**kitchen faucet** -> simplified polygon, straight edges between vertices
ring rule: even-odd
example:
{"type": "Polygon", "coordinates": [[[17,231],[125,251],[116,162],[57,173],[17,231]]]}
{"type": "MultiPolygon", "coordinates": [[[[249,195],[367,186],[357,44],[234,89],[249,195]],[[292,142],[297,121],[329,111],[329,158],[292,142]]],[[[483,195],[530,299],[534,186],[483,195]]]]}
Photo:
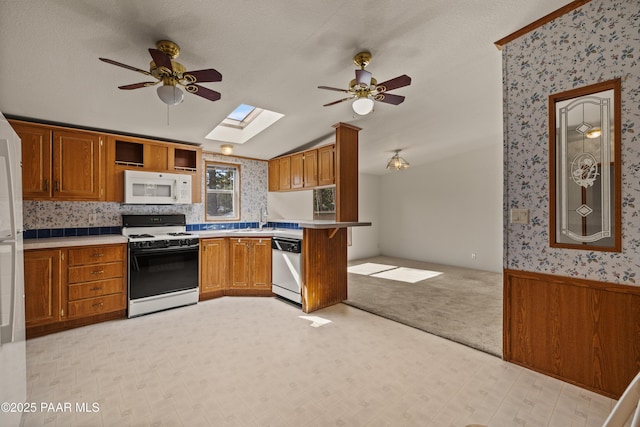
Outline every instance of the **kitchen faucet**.
{"type": "Polygon", "coordinates": [[[266,207],[262,209],[260,213],[259,228],[262,229],[264,225],[266,225],[267,224],[268,214],[266,207]]]}

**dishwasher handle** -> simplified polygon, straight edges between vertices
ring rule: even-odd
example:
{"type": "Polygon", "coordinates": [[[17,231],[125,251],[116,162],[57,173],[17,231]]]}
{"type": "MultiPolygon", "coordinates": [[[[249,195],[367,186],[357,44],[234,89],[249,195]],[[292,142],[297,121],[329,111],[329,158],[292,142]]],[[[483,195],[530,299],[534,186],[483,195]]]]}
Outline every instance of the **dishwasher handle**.
{"type": "Polygon", "coordinates": [[[302,253],[302,248],[301,241],[300,239],[277,237],[273,237],[271,245],[273,250],[292,253],[302,253]]]}

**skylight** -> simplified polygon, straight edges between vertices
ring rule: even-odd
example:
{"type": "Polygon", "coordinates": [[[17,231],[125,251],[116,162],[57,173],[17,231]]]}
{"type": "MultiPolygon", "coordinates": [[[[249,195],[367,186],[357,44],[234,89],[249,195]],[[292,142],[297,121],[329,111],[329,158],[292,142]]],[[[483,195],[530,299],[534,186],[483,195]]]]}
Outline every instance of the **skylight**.
{"type": "Polygon", "coordinates": [[[220,123],[204,138],[233,143],[242,144],[268,127],[284,116],[283,114],[271,111],[245,104],[240,104],[220,123]]]}
{"type": "Polygon", "coordinates": [[[233,120],[240,122],[244,121],[251,112],[255,110],[255,107],[250,105],[244,104],[240,104],[237,108],[232,111],[227,117],[228,119],[233,120]]]}

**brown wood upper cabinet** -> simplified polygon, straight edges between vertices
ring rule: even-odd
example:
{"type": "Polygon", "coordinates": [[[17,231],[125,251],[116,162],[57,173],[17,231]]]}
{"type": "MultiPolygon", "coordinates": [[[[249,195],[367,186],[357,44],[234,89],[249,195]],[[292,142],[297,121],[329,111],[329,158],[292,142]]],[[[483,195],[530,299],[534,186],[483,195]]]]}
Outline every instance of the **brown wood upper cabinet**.
{"type": "Polygon", "coordinates": [[[315,188],[319,186],[326,186],[335,184],[335,144],[325,146],[297,153],[287,156],[277,158],[269,161],[269,191],[283,191],[315,188]]]}
{"type": "Polygon", "coordinates": [[[291,171],[291,189],[298,189],[303,188],[304,184],[304,153],[298,153],[291,156],[291,171]]]}
{"type": "Polygon", "coordinates": [[[318,148],[318,186],[335,185],[335,146],[334,144],[318,148]]]}
{"type": "Polygon", "coordinates": [[[139,170],[187,174],[192,175],[192,203],[199,203],[201,199],[201,174],[202,152],[200,147],[179,144],[118,135],[109,135],[107,139],[106,160],[107,191],[106,200],[111,201],[122,202],[124,198],[124,170],[139,170]]]}
{"type": "Polygon", "coordinates": [[[274,160],[279,162],[279,191],[287,190],[291,190],[291,159],[288,155],[288,157],[284,157],[274,160]]]}
{"type": "Polygon", "coordinates": [[[280,187],[280,176],[279,159],[269,160],[268,167],[268,191],[279,191],[280,187]]]}
{"type": "Polygon", "coordinates": [[[101,134],[72,129],[68,129],[11,120],[11,125],[22,140],[23,188],[23,199],[28,200],[62,200],[91,201],[104,200],[105,196],[104,186],[103,149],[104,138],[101,134]]]}
{"type": "Polygon", "coordinates": [[[304,160],[303,164],[304,174],[304,188],[312,188],[318,186],[318,149],[313,149],[304,152],[304,160]]]}

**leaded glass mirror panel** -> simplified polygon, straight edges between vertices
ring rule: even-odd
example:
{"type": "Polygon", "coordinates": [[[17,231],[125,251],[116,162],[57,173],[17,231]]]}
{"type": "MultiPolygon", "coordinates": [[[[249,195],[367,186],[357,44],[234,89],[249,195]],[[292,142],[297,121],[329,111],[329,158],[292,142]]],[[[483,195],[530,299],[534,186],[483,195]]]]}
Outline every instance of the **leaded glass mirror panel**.
{"type": "Polygon", "coordinates": [[[620,129],[619,123],[620,99],[620,80],[618,79],[550,96],[550,200],[551,246],[610,251],[620,251],[620,129]]]}

